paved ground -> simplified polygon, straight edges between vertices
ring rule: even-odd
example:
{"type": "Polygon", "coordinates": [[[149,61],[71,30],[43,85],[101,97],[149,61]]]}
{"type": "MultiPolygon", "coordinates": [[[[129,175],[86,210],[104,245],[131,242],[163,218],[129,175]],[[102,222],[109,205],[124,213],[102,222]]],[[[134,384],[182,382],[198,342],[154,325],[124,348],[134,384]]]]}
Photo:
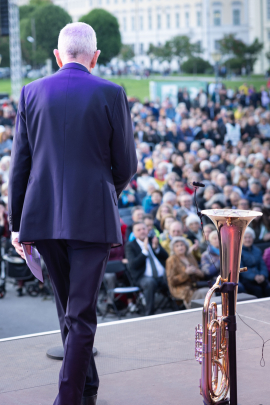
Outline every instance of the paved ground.
{"type": "MultiPolygon", "coordinates": [[[[198,388],[201,368],[194,359],[194,326],[201,321],[201,309],[188,311],[182,311],[156,317],[139,318],[134,321],[98,325],[95,344],[99,351],[96,362],[100,378],[100,387],[97,405],[188,405],[203,404],[198,388]]],[[[45,354],[47,348],[60,344],[60,333],[48,335],[0,342],[1,369],[6,371],[0,374],[0,405],[52,405],[57,392],[58,373],[62,363],[48,359],[45,354]]],[[[241,322],[238,317],[237,322],[238,394],[238,405],[269,405],[270,344],[265,345],[265,367],[260,367],[261,349],[261,340],[254,332],[241,322]]],[[[257,330],[265,339],[269,338],[270,299],[237,304],[237,311],[248,324],[257,330]]]]}
{"type": "MultiPolygon", "coordinates": [[[[51,299],[45,299],[42,297],[32,297],[26,294],[22,297],[17,296],[16,288],[11,282],[7,282],[6,286],[7,292],[4,298],[0,300],[0,339],[5,338],[25,335],[50,331],[58,330],[59,328],[55,304],[51,299]]],[[[108,313],[104,320],[98,315],[98,323],[111,322],[119,319],[115,315],[108,313]]],[[[140,315],[136,315],[127,314],[123,319],[138,317],[140,315]]],[[[168,312],[169,310],[163,311],[164,312],[168,312]]]]}

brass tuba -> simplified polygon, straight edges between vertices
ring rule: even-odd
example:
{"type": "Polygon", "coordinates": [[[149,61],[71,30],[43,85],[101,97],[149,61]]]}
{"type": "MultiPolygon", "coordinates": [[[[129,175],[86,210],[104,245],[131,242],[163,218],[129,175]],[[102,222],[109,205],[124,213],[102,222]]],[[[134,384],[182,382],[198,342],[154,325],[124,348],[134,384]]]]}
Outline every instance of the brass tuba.
{"type": "MultiPolygon", "coordinates": [[[[208,292],[205,299],[202,317],[202,325],[198,325],[195,329],[195,359],[202,365],[200,385],[200,392],[203,397],[205,405],[211,405],[217,403],[226,399],[230,386],[229,347],[229,335],[226,328],[226,319],[229,314],[228,293],[221,293],[222,312],[219,317],[217,313],[217,304],[214,302],[210,303],[211,298],[215,291],[219,289],[223,283],[228,282],[238,283],[239,277],[239,273],[248,269],[240,269],[240,263],[244,233],[247,227],[254,218],[262,215],[262,213],[251,211],[224,209],[218,210],[203,210],[202,214],[208,216],[217,228],[219,240],[220,252],[220,275],[213,286],[208,292]]],[[[235,293],[235,305],[237,300],[237,287],[235,293]]]]}

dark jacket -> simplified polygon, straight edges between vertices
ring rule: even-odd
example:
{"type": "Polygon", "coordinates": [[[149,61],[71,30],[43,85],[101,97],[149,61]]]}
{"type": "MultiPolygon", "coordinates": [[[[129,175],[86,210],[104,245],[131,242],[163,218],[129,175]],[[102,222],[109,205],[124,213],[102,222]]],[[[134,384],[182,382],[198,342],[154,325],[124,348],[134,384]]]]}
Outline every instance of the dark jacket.
{"type": "MultiPolygon", "coordinates": [[[[137,284],[139,280],[143,276],[146,269],[146,261],[147,257],[142,252],[141,248],[135,239],[134,241],[127,243],[125,247],[125,254],[128,261],[128,266],[130,274],[135,284],[137,284]]],[[[157,255],[153,250],[153,252],[157,258],[164,267],[165,269],[165,263],[168,256],[167,252],[159,245],[160,250],[157,255]]]]}
{"type": "Polygon", "coordinates": [[[9,208],[10,230],[20,232],[18,241],[23,242],[44,239],[75,239],[85,241],[103,243],[122,244],[122,239],[117,202],[118,197],[136,171],[137,163],[129,106],[124,91],[120,86],[90,74],[84,66],[76,63],[67,63],[54,75],[34,81],[22,89],[17,115],[16,128],[12,151],[9,184],[9,208]]]}
{"type": "Polygon", "coordinates": [[[260,249],[253,245],[249,248],[243,246],[242,250],[241,261],[240,267],[247,267],[248,271],[241,273],[240,274],[240,281],[245,280],[253,281],[256,275],[264,275],[267,280],[268,278],[268,271],[265,263],[262,257],[262,253],[260,249]]]}

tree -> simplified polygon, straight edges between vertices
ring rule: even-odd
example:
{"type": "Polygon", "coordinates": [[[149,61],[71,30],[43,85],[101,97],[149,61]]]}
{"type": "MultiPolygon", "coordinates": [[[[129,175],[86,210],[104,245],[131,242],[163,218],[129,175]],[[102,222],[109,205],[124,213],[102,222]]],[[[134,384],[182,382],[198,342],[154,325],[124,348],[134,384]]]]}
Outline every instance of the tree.
{"type": "Polygon", "coordinates": [[[171,39],[170,44],[171,42],[172,55],[178,60],[179,66],[179,70],[180,72],[182,62],[185,57],[190,57],[192,56],[194,52],[198,50],[198,44],[191,44],[190,39],[188,36],[176,36],[171,39]]]}
{"type": "Polygon", "coordinates": [[[72,21],[68,13],[60,7],[52,4],[37,6],[30,14],[28,18],[23,18],[20,23],[22,51],[23,57],[26,62],[31,63],[35,60],[39,64],[43,64],[47,58],[51,58],[52,56],[53,49],[57,47],[59,32],[64,26],[72,21]],[[32,35],[32,24],[31,20],[34,20],[36,35],[36,51],[34,56],[33,54],[32,45],[27,41],[27,37],[32,35]]]}
{"type": "Polygon", "coordinates": [[[206,72],[212,73],[213,71],[213,66],[207,61],[199,57],[190,57],[187,61],[183,62],[181,68],[183,72],[192,74],[193,73],[194,73],[194,67],[196,67],[196,71],[195,73],[208,73],[206,72]]]}
{"type": "Polygon", "coordinates": [[[40,6],[50,4],[52,4],[52,1],[50,0],[30,0],[29,4],[32,6],[40,6]]]}
{"type": "Polygon", "coordinates": [[[252,71],[257,59],[259,54],[263,48],[263,43],[260,43],[257,38],[249,45],[245,44],[242,40],[236,38],[236,34],[228,34],[223,37],[219,42],[220,47],[220,51],[225,57],[232,56],[232,59],[235,65],[239,66],[240,65],[247,67],[248,72],[252,71]]]}
{"type": "Polygon", "coordinates": [[[121,59],[125,62],[132,60],[135,55],[133,50],[132,46],[127,44],[123,44],[119,55],[121,59]]]}
{"type": "Polygon", "coordinates": [[[164,45],[156,46],[150,43],[147,54],[150,55],[154,55],[156,59],[157,59],[161,62],[166,61],[170,62],[172,58],[172,50],[171,43],[170,41],[166,41],[166,42],[164,45]]]}
{"type": "Polygon", "coordinates": [[[95,30],[97,38],[98,48],[101,52],[98,61],[100,64],[105,65],[110,62],[112,58],[117,56],[119,54],[121,47],[121,36],[119,28],[118,20],[110,13],[102,9],[94,9],[86,15],[82,16],[79,21],[83,22],[88,24],[95,30]]]}

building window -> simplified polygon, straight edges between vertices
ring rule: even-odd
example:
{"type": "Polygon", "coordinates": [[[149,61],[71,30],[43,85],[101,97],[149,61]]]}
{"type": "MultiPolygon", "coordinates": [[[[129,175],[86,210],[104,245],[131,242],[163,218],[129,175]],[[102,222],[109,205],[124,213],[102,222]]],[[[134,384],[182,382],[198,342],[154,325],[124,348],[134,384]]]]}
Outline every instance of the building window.
{"type": "Polygon", "coordinates": [[[180,14],[177,12],[175,15],[176,28],[180,28],[180,14]]]}
{"type": "Polygon", "coordinates": [[[99,0],[99,5],[102,5],[102,0],[99,0]]]}
{"type": "Polygon", "coordinates": [[[142,43],[140,43],[140,54],[143,55],[144,53],[144,44],[142,43]]]}
{"type": "Polygon", "coordinates": [[[140,16],[140,30],[143,30],[143,16],[140,16]]]}
{"type": "Polygon", "coordinates": [[[270,41],[270,30],[268,30],[268,41],[270,41]]]}
{"type": "Polygon", "coordinates": [[[220,51],[220,40],[215,40],[214,43],[214,47],[215,51],[220,51]]]}
{"type": "Polygon", "coordinates": [[[189,19],[190,17],[190,16],[189,12],[185,12],[185,23],[186,27],[189,27],[190,23],[189,19]]]}
{"type": "Polygon", "coordinates": [[[135,44],[131,44],[131,47],[134,54],[135,52],[135,44]]]}
{"type": "Polygon", "coordinates": [[[123,17],[123,31],[126,31],[127,29],[127,21],[126,17],[123,17]]]}
{"type": "Polygon", "coordinates": [[[171,28],[170,27],[170,14],[167,14],[166,18],[167,24],[167,29],[171,28]]]}
{"type": "Polygon", "coordinates": [[[200,27],[202,26],[202,15],[201,11],[197,11],[197,26],[200,27]]]}
{"type": "Polygon", "coordinates": [[[270,0],[267,0],[267,19],[270,20],[270,0]]]}
{"type": "Polygon", "coordinates": [[[131,30],[134,31],[135,31],[135,18],[133,15],[131,18],[131,30]]]}
{"type": "Polygon", "coordinates": [[[157,29],[161,29],[161,16],[159,13],[157,16],[157,29]]]}
{"type": "Polygon", "coordinates": [[[152,16],[149,12],[148,17],[148,27],[150,31],[152,28],[152,16]]]}
{"type": "Polygon", "coordinates": [[[221,24],[221,11],[217,10],[214,10],[214,21],[213,19],[214,26],[220,26],[221,24]]]}
{"type": "Polygon", "coordinates": [[[241,24],[241,20],[240,15],[241,17],[240,10],[238,9],[234,9],[233,12],[233,25],[235,25],[236,26],[241,24]]]}

